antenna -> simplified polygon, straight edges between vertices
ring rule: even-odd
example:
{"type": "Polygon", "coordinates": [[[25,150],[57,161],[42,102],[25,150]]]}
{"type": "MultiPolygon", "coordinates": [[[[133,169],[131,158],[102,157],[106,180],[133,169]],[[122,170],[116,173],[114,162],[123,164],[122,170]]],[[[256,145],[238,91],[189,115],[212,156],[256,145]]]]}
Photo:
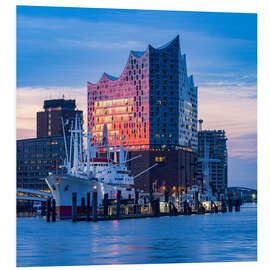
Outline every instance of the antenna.
{"type": "Polygon", "coordinates": [[[202,131],[202,126],[203,120],[201,119],[199,119],[199,131],[202,131]]]}

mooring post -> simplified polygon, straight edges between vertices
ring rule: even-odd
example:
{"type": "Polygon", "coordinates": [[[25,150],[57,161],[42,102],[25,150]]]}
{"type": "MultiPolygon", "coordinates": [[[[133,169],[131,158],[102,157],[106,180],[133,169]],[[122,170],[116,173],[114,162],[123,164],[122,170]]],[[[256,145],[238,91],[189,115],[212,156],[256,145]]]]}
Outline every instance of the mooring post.
{"type": "Polygon", "coordinates": [[[172,204],[173,203],[169,202],[169,216],[172,216],[172,204]]]}
{"type": "Polygon", "coordinates": [[[94,191],[93,194],[92,210],[93,214],[92,212],[92,219],[93,221],[97,221],[97,191],[94,191]]]}
{"type": "Polygon", "coordinates": [[[41,210],[41,216],[45,216],[46,214],[46,204],[43,200],[41,203],[42,203],[41,210]]]}
{"type": "Polygon", "coordinates": [[[238,197],[235,201],[235,212],[239,212],[240,210],[240,200],[238,197]]]}
{"type": "Polygon", "coordinates": [[[56,203],[55,199],[52,199],[52,222],[55,222],[56,220],[56,203]]]}
{"type": "Polygon", "coordinates": [[[77,220],[77,194],[78,193],[74,192],[72,194],[72,222],[76,222],[77,220]]]}
{"type": "Polygon", "coordinates": [[[139,192],[137,191],[135,191],[135,204],[138,205],[139,196],[139,192]]]}
{"type": "Polygon", "coordinates": [[[139,192],[137,191],[135,191],[135,201],[134,214],[137,214],[139,211],[138,203],[139,201],[139,192]]]}
{"type": "Polygon", "coordinates": [[[51,206],[51,200],[50,197],[47,201],[46,214],[46,218],[47,222],[50,222],[50,218],[51,206]]]}
{"type": "Polygon", "coordinates": [[[230,198],[228,201],[228,208],[229,212],[232,212],[233,208],[232,210],[233,207],[232,206],[232,201],[230,198]]]}
{"type": "Polygon", "coordinates": [[[105,193],[104,196],[103,204],[104,210],[104,217],[108,216],[108,193],[105,193]]]}
{"type": "Polygon", "coordinates": [[[156,205],[157,217],[160,217],[160,201],[159,197],[156,201],[156,205]]]}
{"type": "Polygon", "coordinates": [[[117,193],[117,207],[116,211],[117,209],[116,213],[116,217],[119,221],[121,213],[120,212],[121,208],[120,210],[121,198],[121,190],[118,190],[117,193]]]}
{"type": "Polygon", "coordinates": [[[81,213],[84,214],[85,214],[85,199],[83,196],[81,199],[81,213]]]}
{"type": "Polygon", "coordinates": [[[160,203],[159,199],[155,199],[153,202],[154,210],[154,215],[155,217],[159,217],[160,215],[160,203]]]}
{"type": "Polygon", "coordinates": [[[87,192],[87,210],[86,208],[87,221],[91,220],[90,219],[90,192],[87,192]]]}
{"type": "Polygon", "coordinates": [[[186,215],[188,214],[188,208],[187,210],[188,206],[187,204],[188,204],[186,200],[184,202],[184,210],[183,214],[186,215]]]}
{"type": "Polygon", "coordinates": [[[189,204],[188,202],[187,205],[188,215],[191,215],[192,213],[192,208],[189,204]]]}
{"type": "Polygon", "coordinates": [[[222,213],[228,212],[227,211],[226,202],[225,204],[224,200],[222,200],[222,213]]]}
{"type": "Polygon", "coordinates": [[[199,193],[197,190],[195,193],[195,209],[198,210],[199,208],[199,193]]]}
{"type": "Polygon", "coordinates": [[[137,205],[135,203],[133,206],[133,213],[136,214],[137,214],[137,205]]]}

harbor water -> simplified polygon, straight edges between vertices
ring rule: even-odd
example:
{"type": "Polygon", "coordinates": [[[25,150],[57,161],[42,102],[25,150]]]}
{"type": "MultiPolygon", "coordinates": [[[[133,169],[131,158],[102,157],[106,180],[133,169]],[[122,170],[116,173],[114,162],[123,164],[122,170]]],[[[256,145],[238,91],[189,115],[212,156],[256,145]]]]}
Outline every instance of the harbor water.
{"type": "Polygon", "coordinates": [[[17,218],[17,266],[60,266],[83,265],[118,264],[178,263],[207,262],[222,262],[257,261],[257,209],[256,204],[244,204],[239,212],[169,217],[134,219],[115,221],[83,222],[72,223],[70,220],[48,223],[42,218],[17,218]]]}

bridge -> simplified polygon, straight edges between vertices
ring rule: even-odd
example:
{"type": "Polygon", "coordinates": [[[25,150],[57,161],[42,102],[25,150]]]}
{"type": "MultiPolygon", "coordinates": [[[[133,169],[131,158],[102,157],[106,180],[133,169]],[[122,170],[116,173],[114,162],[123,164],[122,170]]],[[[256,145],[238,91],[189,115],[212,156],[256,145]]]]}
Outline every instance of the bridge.
{"type": "Polygon", "coordinates": [[[47,199],[52,198],[52,194],[50,193],[37,190],[28,189],[22,188],[17,188],[17,200],[37,201],[47,201],[47,199]]]}

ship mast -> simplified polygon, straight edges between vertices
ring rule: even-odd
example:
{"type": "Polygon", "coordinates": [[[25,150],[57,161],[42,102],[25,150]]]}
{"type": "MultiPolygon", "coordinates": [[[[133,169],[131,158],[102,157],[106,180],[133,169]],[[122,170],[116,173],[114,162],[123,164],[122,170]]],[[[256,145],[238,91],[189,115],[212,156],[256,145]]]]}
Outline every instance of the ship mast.
{"type": "Polygon", "coordinates": [[[62,124],[63,134],[64,142],[66,157],[66,162],[63,162],[68,164],[64,164],[67,165],[68,169],[70,169],[69,160],[67,148],[66,138],[64,125],[63,118],[62,116],[61,118],[62,124]]]}

